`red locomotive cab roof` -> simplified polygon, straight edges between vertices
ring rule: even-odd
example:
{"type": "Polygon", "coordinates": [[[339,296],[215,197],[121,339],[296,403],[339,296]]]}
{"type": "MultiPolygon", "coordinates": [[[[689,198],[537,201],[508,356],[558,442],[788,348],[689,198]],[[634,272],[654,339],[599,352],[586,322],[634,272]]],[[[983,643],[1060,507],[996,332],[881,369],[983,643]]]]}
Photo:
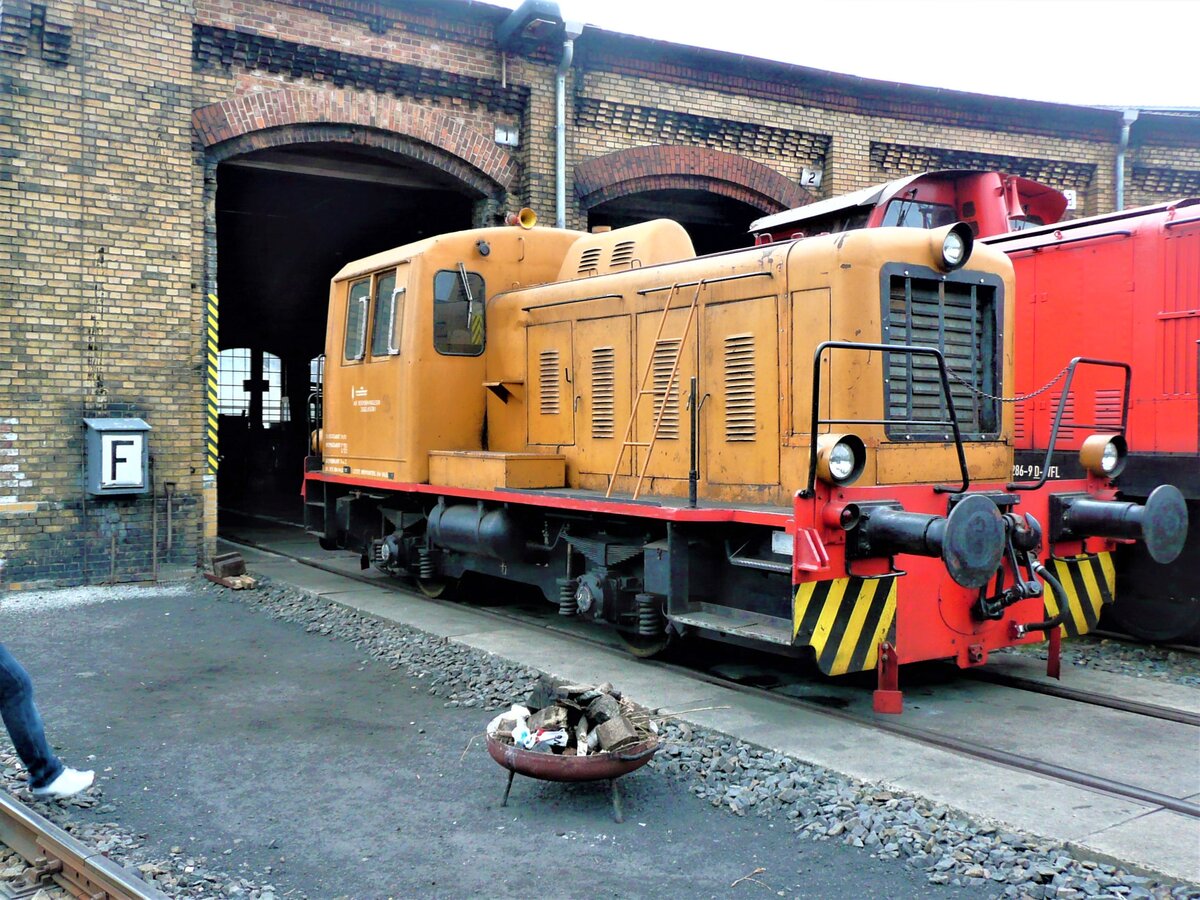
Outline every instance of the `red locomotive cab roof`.
{"type": "Polygon", "coordinates": [[[766,235],[782,240],[822,231],[844,231],[862,227],[897,225],[935,227],[959,220],[969,221],[977,234],[996,234],[1018,228],[1058,222],[1066,210],[1067,199],[1060,191],[1031,179],[992,171],[954,169],[923,172],[755,220],[748,229],[755,235],[766,235]],[[908,209],[891,209],[903,203],[908,209]]]}

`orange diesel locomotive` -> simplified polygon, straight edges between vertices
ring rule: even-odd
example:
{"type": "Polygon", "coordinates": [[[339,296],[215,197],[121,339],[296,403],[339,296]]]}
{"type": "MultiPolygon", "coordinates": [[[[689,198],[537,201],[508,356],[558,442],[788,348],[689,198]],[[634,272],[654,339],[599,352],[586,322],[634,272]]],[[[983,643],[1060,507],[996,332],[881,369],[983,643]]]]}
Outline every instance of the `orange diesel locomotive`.
{"type": "Polygon", "coordinates": [[[1012,266],[1000,251],[977,246],[963,223],[938,229],[880,228],[696,257],[686,232],[675,222],[659,220],[603,233],[509,226],[445,234],[351,263],[332,279],[324,374],[324,415],[305,474],[306,524],[325,546],[356,549],[366,564],[413,577],[431,595],[470,572],[535,584],[562,614],[608,622],[635,653],[649,654],[690,633],[814,658],[827,675],[877,669],[876,708],[898,712],[897,664],[944,657],[974,667],[999,647],[1057,637],[1063,616],[1083,616],[1052,572],[1067,573],[1096,604],[1111,598],[1113,540],[1143,539],[1158,560],[1177,556],[1186,534],[1186,510],[1177,490],[1162,486],[1143,504],[1118,502],[1106,476],[1121,448],[1111,435],[1096,434],[1081,451],[1086,477],[1038,486],[1007,483],[1012,461],[1012,409],[997,400],[1013,380],[1012,266]],[[1047,615],[1046,592],[1054,592],[1056,615],[1047,615]]]}

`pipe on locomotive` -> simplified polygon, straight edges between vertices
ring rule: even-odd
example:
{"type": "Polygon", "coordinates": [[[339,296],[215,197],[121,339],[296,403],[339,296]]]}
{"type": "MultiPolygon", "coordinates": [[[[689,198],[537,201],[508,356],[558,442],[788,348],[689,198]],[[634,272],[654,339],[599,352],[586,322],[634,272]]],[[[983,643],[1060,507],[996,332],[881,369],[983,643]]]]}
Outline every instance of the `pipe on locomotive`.
{"type": "Polygon", "coordinates": [[[1013,635],[1019,638],[1031,631],[1049,632],[1063,624],[1069,605],[1069,598],[1061,582],[1041,562],[1033,566],[1033,571],[1049,585],[1058,605],[1059,613],[1047,620],[1033,623],[1016,623],[1013,627],[1013,635]]]}

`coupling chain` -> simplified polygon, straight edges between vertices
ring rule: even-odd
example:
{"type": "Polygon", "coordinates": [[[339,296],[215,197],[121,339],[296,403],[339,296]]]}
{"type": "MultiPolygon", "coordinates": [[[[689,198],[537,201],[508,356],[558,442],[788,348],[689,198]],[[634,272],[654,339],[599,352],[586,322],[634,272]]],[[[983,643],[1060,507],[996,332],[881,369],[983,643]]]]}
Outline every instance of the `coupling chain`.
{"type": "Polygon", "coordinates": [[[984,398],[1004,403],[1011,403],[1020,402],[1031,399],[1045,392],[1063,377],[1070,367],[1069,362],[1053,378],[1040,388],[1029,393],[1010,397],[999,396],[990,394],[976,387],[957,373],[947,365],[946,369],[949,376],[977,395],[984,398]]]}

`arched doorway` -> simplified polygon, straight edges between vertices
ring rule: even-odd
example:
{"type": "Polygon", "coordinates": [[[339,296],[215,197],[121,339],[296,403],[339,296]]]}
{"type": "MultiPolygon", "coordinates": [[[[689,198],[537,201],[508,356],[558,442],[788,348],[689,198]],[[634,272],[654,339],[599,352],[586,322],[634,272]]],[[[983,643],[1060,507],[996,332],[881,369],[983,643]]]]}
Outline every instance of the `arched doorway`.
{"type": "Polygon", "coordinates": [[[585,161],[575,168],[575,186],[590,229],[599,226],[618,227],[661,217],[679,221],[689,233],[698,254],[749,246],[752,242],[747,230],[751,222],[760,216],[811,202],[812,196],[794,182],[769,167],[742,156],[706,148],[657,145],[617,151],[585,161]]]}
{"type": "Polygon", "coordinates": [[[222,161],[216,168],[216,248],[221,324],[220,333],[222,390],[242,389],[241,407],[234,416],[223,410],[219,420],[220,471],[217,503],[225,509],[299,519],[301,509],[298,494],[309,427],[310,361],[323,351],[329,280],[347,262],[433,234],[470,227],[480,195],[429,164],[370,147],[325,143],[302,143],[252,152],[222,161]],[[246,348],[236,375],[227,378],[229,347],[246,348]]]}
{"type": "Polygon", "coordinates": [[[660,189],[632,193],[596,205],[588,210],[588,227],[608,226],[615,228],[659,218],[669,218],[680,222],[691,237],[696,253],[700,255],[752,245],[753,241],[748,234],[748,224],[763,214],[758,208],[740,200],[696,189],[660,189]]]}
{"type": "Polygon", "coordinates": [[[237,409],[209,410],[218,423],[217,502],[222,515],[232,511],[303,521],[300,488],[308,443],[313,360],[324,352],[329,280],[349,261],[439,233],[490,223],[506,203],[515,168],[507,156],[476,133],[435,110],[380,96],[368,103],[350,92],[307,93],[285,91],[245,97],[195,111],[192,122],[206,147],[206,292],[219,298],[219,350],[240,350],[212,362],[226,393],[238,393],[237,409]]]}

